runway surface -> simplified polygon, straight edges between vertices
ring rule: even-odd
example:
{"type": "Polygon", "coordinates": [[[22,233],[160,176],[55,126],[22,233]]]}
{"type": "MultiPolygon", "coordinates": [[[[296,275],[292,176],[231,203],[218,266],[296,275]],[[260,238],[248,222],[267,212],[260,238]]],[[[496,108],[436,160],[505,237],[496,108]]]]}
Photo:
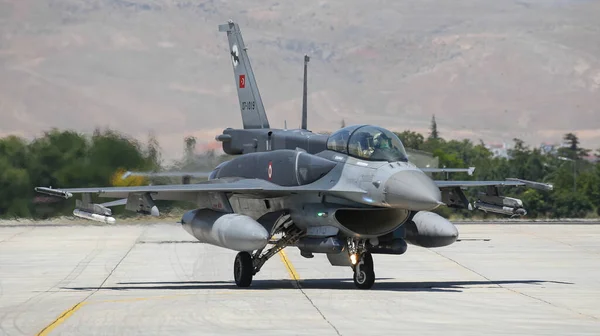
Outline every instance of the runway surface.
{"type": "Polygon", "coordinates": [[[600,334],[600,225],[459,225],[461,241],[445,248],[427,249],[411,246],[403,256],[374,255],[377,281],[372,291],[355,290],[350,267],[331,267],[323,254],[309,260],[301,257],[296,248],[286,248],[285,254],[273,257],[256,276],[250,289],[235,288],[232,271],[235,252],[198,243],[176,224],[103,226],[0,226],[0,335],[358,335],[388,334],[397,335],[596,335],[600,334]]]}

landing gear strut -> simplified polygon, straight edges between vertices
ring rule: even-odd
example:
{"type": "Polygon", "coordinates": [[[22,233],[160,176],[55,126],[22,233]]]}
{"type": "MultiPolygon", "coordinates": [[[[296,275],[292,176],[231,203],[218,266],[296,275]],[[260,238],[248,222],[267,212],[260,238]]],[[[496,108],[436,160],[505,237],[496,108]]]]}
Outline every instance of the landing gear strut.
{"type": "Polygon", "coordinates": [[[353,278],[355,286],[360,289],[370,289],[373,285],[375,281],[374,265],[371,253],[366,251],[365,242],[364,240],[360,240],[348,239],[347,243],[348,247],[348,251],[351,261],[354,274],[353,278]]]}
{"type": "Polygon", "coordinates": [[[285,227],[279,232],[283,232],[283,236],[270,248],[263,253],[264,248],[256,251],[252,255],[248,252],[239,252],[236,257],[234,263],[234,278],[237,286],[242,288],[250,286],[254,275],[258,273],[266,261],[283,249],[287,246],[296,242],[304,233],[303,231],[292,225],[285,227]]]}

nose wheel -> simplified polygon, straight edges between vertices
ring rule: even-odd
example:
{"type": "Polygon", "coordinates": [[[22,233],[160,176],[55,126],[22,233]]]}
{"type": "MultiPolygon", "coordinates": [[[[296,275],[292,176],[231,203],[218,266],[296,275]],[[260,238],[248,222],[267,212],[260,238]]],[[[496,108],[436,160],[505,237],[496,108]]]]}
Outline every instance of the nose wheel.
{"type": "Polygon", "coordinates": [[[372,256],[370,252],[362,252],[357,263],[353,267],[354,274],[353,278],[355,286],[360,289],[370,289],[373,285],[375,281],[374,265],[372,256]]]}

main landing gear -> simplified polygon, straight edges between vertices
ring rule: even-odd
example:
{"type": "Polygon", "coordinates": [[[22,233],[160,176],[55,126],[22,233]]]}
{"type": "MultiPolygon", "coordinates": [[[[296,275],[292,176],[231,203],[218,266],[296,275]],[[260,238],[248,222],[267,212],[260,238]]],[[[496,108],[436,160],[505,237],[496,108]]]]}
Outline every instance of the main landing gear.
{"type": "Polygon", "coordinates": [[[237,254],[234,263],[234,279],[238,287],[249,287],[252,282],[253,276],[258,273],[266,261],[287,246],[295,243],[295,242],[305,233],[293,225],[283,229],[283,235],[273,246],[263,253],[264,248],[251,254],[248,252],[242,251],[237,254]]]}
{"type": "Polygon", "coordinates": [[[249,252],[239,252],[236,257],[234,263],[234,277],[237,287],[250,287],[254,273],[254,268],[253,264],[252,257],[249,252]]]}
{"type": "Polygon", "coordinates": [[[353,278],[355,286],[360,289],[369,289],[373,286],[375,279],[374,265],[372,255],[370,252],[366,251],[365,245],[365,241],[357,241],[350,239],[348,241],[348,250],[354,274],[353,278]]]}

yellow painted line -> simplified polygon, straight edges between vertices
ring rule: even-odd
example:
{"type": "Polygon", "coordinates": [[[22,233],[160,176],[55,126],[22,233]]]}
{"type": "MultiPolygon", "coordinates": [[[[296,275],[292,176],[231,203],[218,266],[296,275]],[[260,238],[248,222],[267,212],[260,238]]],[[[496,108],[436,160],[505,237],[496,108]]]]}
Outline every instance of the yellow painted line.
{"type": "Polygon", "coordinates": [[[38,336],[43,336],[47,335],[55,328],[61,324],[72,315],[79,309],[84,305],[87,303],[85,302],[80,302],[71,308],[63,312],[57,319],[40,331],[37,335],[38,336]]]}
{"type": "Polygon", "coordinates": [[[289,259],[283,249],[279,253],[280,256],[282,261],[286,267],[291,279],[295,281],[299,281],[301,279],[300,278],[293,265],[289,259]]]}
{"type": "MultiPolygon", "coordinates": [[[[112,303],[131,302],[148,300],[157,299],[166,299],[187,296],[194,296],[197,294],[183,294],[181,295],[170,295],[166,296],[146,297],[141,297],[120,299],[110,300],[92,301],[86,302],[88,301],[81,302],[77,304],[71,308],[65,311],[54,321],[39,332],[36,336],[44,336],[48,335],[51,331],[64,322],[72,315],[83,306],[85,305],[103,303],[112,303]]],[[[235,293],[234,291],[230,292],[223,292],[222,291],[218,292],[208,293],[212,295],[215,294],[221,295],[224,294],[231,294],[235,293]]]]}

